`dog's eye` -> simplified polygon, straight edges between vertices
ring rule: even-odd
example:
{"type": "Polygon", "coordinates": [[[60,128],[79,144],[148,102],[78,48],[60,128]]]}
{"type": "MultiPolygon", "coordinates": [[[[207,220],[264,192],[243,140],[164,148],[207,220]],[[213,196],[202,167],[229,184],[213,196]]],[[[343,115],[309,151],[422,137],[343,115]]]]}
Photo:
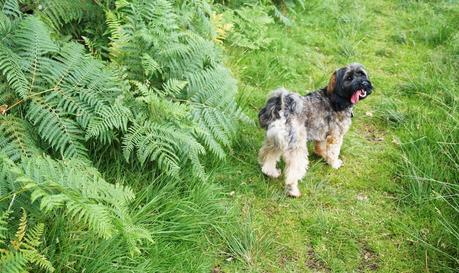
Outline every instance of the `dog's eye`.
{"type": "Polygon", "coordinates": [[[346,79],[350,81],[352,80],[352,76],[348,76],[346,79]]]}

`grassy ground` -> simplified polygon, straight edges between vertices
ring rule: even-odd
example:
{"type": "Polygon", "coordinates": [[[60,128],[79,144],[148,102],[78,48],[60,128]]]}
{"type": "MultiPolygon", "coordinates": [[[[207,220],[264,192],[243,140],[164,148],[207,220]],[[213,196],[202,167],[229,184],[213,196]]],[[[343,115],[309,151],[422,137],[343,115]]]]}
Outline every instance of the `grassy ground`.
{"type": "Polygon", "coordinates": [[[426,92],[436,92],[435,71],[449,75],[442,83],[444,90],[456,90],[454,69],[447,64],[458,60],[449,59],[445,43],[454,33],[454,14],[458,9],[454,1],[434,4],[403,1],[307,1],[306,8],[295,16],[295,24],[291,29],[278,24],[271,24],[265,36],[272,41],[261,50],[228,49],[228,63],[239,80],[241,103],[250,117],[256,120],[257,113],[264,103],[267,95],[274,87],[283,86],[302,94],[325,86],[333,70],[352,61],[365,64],[376,89],[372,96],[357,105],[351,131],[346,135],[341,155],[345,166],[334,171],[319,158],[311,156],[309,171],[300,185],[303,196],[299,199],[291,199],[284,196],[282,178],[274,180],[263,177],[257,163],[257,153],[263,139],[264,131],[252,125],[244,126],[229,159],[213,171],[216,179],[227,191],[240,211],[243,224],[240,230],[226,236],[227,252],[215,261],[226,272],[430,272],[449,271],[448,266],[437,260],[435,255],[412,237],[410,230],[421,230],[423,234],[438,227],[413,207],[397,172],[401,163],[400,143],[407,134],[404,122],[427,106],[416,91],[430,85],[426,92]]]}

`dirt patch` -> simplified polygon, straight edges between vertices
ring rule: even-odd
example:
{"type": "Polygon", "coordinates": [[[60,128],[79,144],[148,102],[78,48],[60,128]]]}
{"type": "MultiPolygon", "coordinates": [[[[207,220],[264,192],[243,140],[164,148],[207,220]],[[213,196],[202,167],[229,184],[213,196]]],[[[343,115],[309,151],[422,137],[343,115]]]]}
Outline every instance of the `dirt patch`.
{"type": "Polygon", "coordinates": [[[361,253],[361,260],[360,264],[358,268],[359,272],[372,271],[376,271],[379,267],[379,255],[373,250],[365,243],[362,248],[361,253]]]}
{"type": "Polygon", "coordinates": [[[383,142],[385,138],[385,132],[375,127],[375,126],[365,124],[363,128],[364,137],[369,141],[374,142],[383,142]]]}
{"type": "Polygon", "coordinates": [[[286,266],[288,264],[292,262],[297,262],[298,260],[298,258],[294,256],[284,255],[282,255],[279,260],[279,264],[280,264],[282,268],[286,266]]]}
{"type": "Polygon", "coordinates": [[[221,269],[220,265],[216,265],[212,270],[211,273],[226,273],[221,269]]]}
{"type": "Polygon", "coordinates": [[[307,247],[307,255],[306,266],[311,270],[316,273],[324,273],[331,272],[330,268],[321,260],[320,259],[315,252],[313,247],[310,243],[307,247]]]}

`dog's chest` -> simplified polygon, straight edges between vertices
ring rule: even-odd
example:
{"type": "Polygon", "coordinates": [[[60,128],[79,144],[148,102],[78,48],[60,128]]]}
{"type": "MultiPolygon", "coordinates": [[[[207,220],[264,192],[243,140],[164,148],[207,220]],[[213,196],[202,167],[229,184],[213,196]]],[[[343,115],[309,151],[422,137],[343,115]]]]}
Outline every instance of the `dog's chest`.
{"type": "Polygon", "coordinates": [[[351,110],[347,111],[343,111],[337,112],[332,110],[325,106],[321,106],[316,104],[314,107],[310,107],[305,116],[305,122],[307,137],[308,140],[314,140],[321,141],[325,140],[328,135],[342,136],[348,131],[351,124],[351,110]]]}

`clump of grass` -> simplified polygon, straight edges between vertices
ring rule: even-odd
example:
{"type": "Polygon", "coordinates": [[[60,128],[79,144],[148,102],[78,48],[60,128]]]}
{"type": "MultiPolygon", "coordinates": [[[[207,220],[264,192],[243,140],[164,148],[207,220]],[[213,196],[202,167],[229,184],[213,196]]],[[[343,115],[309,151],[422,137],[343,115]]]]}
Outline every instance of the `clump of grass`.
{"type": "MultiPolygon", "coordinates": [[[[458,182],[459,172],[459,99],[457,85],[453,83],[457,78],[457,64],[443,60],[453,57],[447,45],[440,45],[448,48],[443,52],[444,58],[433,59],[427,66],[420,78],[415,78],[410,88],[412,93],[409,99],[410,103],[408,108],[411,113],[409,118],[399,132],[402,139],[401,147],[403,155],[400,167],[400,173],[410,200],[416,203],[418,216],[428,219],[431,224],[423,227],[429,231],[427,236],[415,235],[416,239],[422,242],[427,248],[440,257],[433,266],[440,270],[451,270],[459,266],[459,224],[459,186],[458,182]]],[[[420,232],[411,231],[412,235],[420,232]]]]}
{"type": "MultiPolygon", "coordinates": [[[[224,247],[222,254],[226,261],[230,262],[236,260],[243,264],[246,269],[250,270],[254,270],[254,267],[257,263],[257,259],[265,253],[269,252],[269,249],[272,248],[272,239],[268,237],[266,233],[261,232],[257,230],[252,221],[251,211],[241,214],[240,217],[241,217],[240,221],[233,223],[224,229],[220,229],[219,233],[223,240],[224,247]]],[[[244,211],[248,209],[243,209],[244,211]]]]}
{"type": "Polygon", "coordinates": [[[217,231],[223,229],[230,223],[235,223],[235,215],[230,212],[232,208],[225,196],[221,187],[210,180],[206,182],[190,179],[185,179],[180,181],[137,170],[126,171],[125,163],[121,160],[100,167],[111,180],[130,184],[136,190],[136,198],[130,206],[133,213],[133,223],[144,228],[150,234],[152,241],[143,241],[138,243],[138,252],[133,254],[127,251],[126,242],[130,239],[117,236],[107,240],[99,240],[92,236],[87,236],[87,232],[83,229],[79,230],[69,226],[64,217],[56,217],[47,229],[47,241],[46,255],[52,260],[57,272],[67,272],[68,268],[82,272],[209,272],[214,259],[219,255],[219,250],[223,242],[217,231]]]}
{"type": "Polygon", "coordinates": [[[380,102],[376,107],[376,113],[379,119],[380,119],[386,124],[390,126],[397,127],[401,125],[405,122],[406,118],[406,114],[402,112],[399,106],[400,104],[400,100],[395,98],[383,98],[380,102]]]}

